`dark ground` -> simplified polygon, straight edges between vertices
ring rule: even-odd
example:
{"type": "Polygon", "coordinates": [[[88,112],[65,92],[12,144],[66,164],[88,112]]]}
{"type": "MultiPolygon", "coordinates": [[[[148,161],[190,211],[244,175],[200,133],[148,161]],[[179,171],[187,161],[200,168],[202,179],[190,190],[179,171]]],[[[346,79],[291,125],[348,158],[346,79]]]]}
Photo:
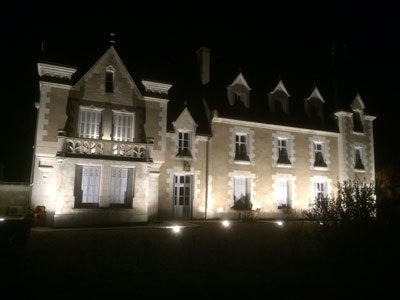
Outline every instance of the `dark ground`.
{"type": "Polygon", "coordinates": [[[18,236],[7,234],[3,223],[2,238],[1,272],[6,284],[2,291],[8,291],[9,299],[19,298],[24,295],[33,298],[49,299],[84,298],[95,299],[127,296],[131,299],[138,298],[173,297],[177,299],[198,298],[224,298],[228,297],[278,299],[336,299],[359,298],[363,296],[380,299],[398,298],[397,284],[399,279],[397,266],[399,249],[395,242],[398,238],[398,231],[391,227],[379,225],[333,231],[306,222],[292,222],[280,227],[273,223],[259,221],[255,223],[234,222],[229,229],[222,228],[220,222],[190,222],[193,226],[185,228],[178,234],[172,233],[171,229],[144,226],[57,230],[33,227],[27,240],[22,233],[18,236]]]}

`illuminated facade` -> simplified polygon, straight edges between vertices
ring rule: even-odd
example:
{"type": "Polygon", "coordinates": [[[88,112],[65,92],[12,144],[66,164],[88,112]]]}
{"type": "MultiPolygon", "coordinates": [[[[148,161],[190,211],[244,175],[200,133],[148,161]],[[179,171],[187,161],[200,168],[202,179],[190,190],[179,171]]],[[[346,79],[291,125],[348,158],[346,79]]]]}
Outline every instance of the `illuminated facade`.
{"type": "MultiPolygon", "coordinates": [[[[335,181],[359,177],[374,183],[373,117],[365,114],[365,105],[358,94],[348,110],[336,110],[332,121],[335,126],[303,126],[266,119],[252,118],[250,113],[253,106],[250,86],[241,72],[231,82],[213,94],[210,72],[210,49],[202,48],[197,52],[200,72],[199,89],[193,92],[193,98],[181,103],[168,95],[173,84],[149,80],[134,81],[113,46],[74,84],[72,78],[77,68],[39,62],[40,92],[36,138],[34,174],[31,206],[45,205],[49,223],[58,226],[77,226],[139,222],[158,219],[195,219],[233,217],[232,207],[260,209],[260,217],[281,217],[288,214],[295,217],[316,197],[326,196],[333,191],[335,181]]],[[[265,108],[271,116],[279,116],[291,120],[293,100],[281,80],[275,88],[264,96],[265,108]]],[[[325,100],[316,86],[301,102],[303,117],[326,125],[325,100]]]]}

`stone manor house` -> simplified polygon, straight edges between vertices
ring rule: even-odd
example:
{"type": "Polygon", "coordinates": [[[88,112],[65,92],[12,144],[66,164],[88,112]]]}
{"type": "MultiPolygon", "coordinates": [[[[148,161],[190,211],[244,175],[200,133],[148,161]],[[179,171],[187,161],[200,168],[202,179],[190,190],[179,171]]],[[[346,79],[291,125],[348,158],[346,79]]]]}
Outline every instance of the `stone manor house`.
{"type": "Polygon", "coordinates": [[[234,217],[233,205],[238,202],[250,204],[253,210],[259,208],[261,218],[278,218],[289,215],[295,217],[318,197],[327,196],[335,190],[335,182],[358,177],[372,184],[375,180],[373,132],[373,116],[366,114],[364,102],[356,92],[347,101],[346,107],[332,109],[332,104],[315,84],[304,97],[291,96],[282,80],[277,80],[269,91],[265,86],[253,87],[245,72],[227,73],[213,60],[210,49],[204,47],[193,53],[195,74],[187,74],[187,84],[181,87],[152,79],[136,78],[134,69],[128,70],[112,45],[82,77],[75,78],[77,68],[46,62],[38,62],[40,81],[40,102],[36,103],[38,114],[35,148],[31,207],[46,206],[48,224],[56,226],[76,226],[138,222],[161,219],[205,219],[234,217]],[[174,88],[188,90],[184,101],[176,101],[170,95],[174,88]]]}

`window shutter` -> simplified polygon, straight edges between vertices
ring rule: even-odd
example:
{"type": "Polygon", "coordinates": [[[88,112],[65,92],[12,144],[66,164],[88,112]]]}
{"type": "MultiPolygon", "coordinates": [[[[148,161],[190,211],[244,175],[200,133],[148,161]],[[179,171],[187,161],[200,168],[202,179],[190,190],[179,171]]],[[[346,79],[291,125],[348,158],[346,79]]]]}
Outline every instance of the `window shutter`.
{"type": "Polygon", "coordinates": [[[75,207],[79,207],[79,203],[80,205],[82,202],[82,191],[81,187],[82,177],[82,166],[78,165],[76,165],[75,175],[74,194],[75,203],[75,207]]]}
{"type": "Polygon", "coordinates": [[[128,170],[127,177],[127,185],[125,195],[125,202],[126,206],[131,207],[132,203],[133,193],[133,189],[134,183],[133,185],[134,177],[134,170],[133,168],[129,168],[128,170]]]}

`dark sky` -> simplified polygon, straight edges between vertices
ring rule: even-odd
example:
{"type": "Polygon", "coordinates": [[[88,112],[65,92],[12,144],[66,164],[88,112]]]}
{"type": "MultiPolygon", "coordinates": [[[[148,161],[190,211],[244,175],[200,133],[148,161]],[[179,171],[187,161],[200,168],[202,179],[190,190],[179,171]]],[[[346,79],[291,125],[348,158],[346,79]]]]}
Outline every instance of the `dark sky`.
{"type": "MultiPolygon", "coordinates": [[[[153,78],[171,81],[178,80],[177,70],[184,70],[187,55],[193,55],[198,47],[204,45],[212,48],[212,54],[220,55],[253,75],[262,78],[273,78],[279,73],[300,87],[308,86],[329,68],[332,41],[335,41],[338,64],[342,65],[353,89],[359,91],[367,107],[367,112],[378,116],[375,122],[376,164],[377,170],[390,163],[396,154],[395,139],[399,127],[395,120],[399,106],[399,77],[398,72],[400,64],[399,20],[396,7],[382,1],[374,5],[359,1],[335,4],[321,0],[322,5],[314,3],[297,5],[260,3],[249,1],[236,1],[222,2],[217,6],[211,2],[189,1],[183,2],[171,1],[167,3],[154,1],[146,5],[133,2],[98,2],[96,6],[90,6],[77,2],[57,1],[57,5],[41,2],[30,4],[22,2],[3,5],[0,17],[0,37],[3,65],[1,74],[2,98],[0,117],[0,127],[4,133],[0,149],[0,162],[4,167],[4,181],[29,181],[29,177],[36,118],[33,102],[38,101],[39,89],[36,63],[42,58],[41,43],[45,42],[45,52],[58,62],[77,66],[81,70],[86,71],[107,49],[108,33],[114,32],[118,35],[116,48],[124,62],[132,62],[129,71],[141,74],[151,73],[153,78]]],[[[266,86],[270,87],[273,82],[268,81],[266,86]]]]}

